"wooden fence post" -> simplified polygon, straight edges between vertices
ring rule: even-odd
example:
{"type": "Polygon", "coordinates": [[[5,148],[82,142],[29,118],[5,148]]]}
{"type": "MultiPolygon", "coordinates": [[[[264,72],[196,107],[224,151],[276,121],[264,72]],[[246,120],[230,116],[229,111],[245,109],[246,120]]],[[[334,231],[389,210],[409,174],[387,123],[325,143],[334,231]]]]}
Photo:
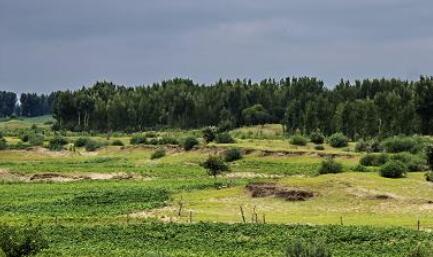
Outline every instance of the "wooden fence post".
{"type": "Polygon", "coordinates": [[[243,223],[246,223],[244,212],[241,204],[240,206],[240,210],[243,223]]]}

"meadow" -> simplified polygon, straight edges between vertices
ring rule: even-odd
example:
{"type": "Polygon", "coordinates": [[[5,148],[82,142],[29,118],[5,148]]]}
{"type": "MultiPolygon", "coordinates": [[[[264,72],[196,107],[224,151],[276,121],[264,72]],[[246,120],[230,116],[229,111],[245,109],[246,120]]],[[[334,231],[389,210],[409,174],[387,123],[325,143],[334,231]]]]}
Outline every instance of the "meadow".
{"type": "Polygon", "coordinates": [[[344,147],[333,147],[326,142],[321,149],[311,142],[301,145],[293,144],[285,134],[281,125],[273,124],[238,128],[229,132],[235,141],[230,143],[204,142],[201,130],[165,130],[150,132],[158,137],[184,138],[193,136],[200,143],[187,151],[180,145],[130,144],[134,135],[123,133],[102,134],[94,133],[62,132],[62,136],[68,140],[61,151],[52,151],[47,148],[51,139],[58,136],[48,129],[49,117],[28,120],[9,120],[0,122],[0,129],[9,145],[19,145],[0,151],[0,222],[14,226],[37,225],[49,242],[49,247],[36,256],[283,256],[288,241],[303,238],[323,240],[336,256],[405,256],[419,244],[433,242],[433,183],[426,181],[423,170],[409,171],[404,178],[394,179],[379,176],[379,166],[371,166],[360,172],[357,164],[367,154],[356,150],[357,142],[350,142],[344,147]],[[229,171],[215,177],[209,176],[202,164],[209,156],[222,155],[232,147],[241,150],[242,158],[229,163],[229,171]],[[303,190],[312,193],[311,198],[294,201],[279,197],[277,193],[255,198],[248,185],[271,185],[279,190],[303,190]],[[44,131],[44,142],[38,146],[27,146],[21,134],[27,131],[44,131]],[[341,165],[343,172],[320,174],[321,163],[330,157],[341,165]],[[83,147],[75,147],[73,143],[83,136],[101,144],[90,151],[83,147]],[[153,158],[154,151],[165,148],[165,156],[153,158]],[[113,145],[113,141],[120,141],[122,145],[113,145]]]}

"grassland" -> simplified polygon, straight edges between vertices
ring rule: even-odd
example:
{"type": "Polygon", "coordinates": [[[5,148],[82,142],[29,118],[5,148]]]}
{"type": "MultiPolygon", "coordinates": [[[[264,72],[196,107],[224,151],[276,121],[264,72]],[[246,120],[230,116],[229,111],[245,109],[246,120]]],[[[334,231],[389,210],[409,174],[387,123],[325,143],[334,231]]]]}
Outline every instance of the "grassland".
{"type": "MultiPolygon", "coordinates": [[[[42,147],[0,151],[0,221],[16,226],[31,223],[42,224],[41,229],[50,241],[50,247],[38,256],[282,256],[286,242],[297,237],[324,238],[333,250],[335,256],[403,256],[419,242],[433,241],[430,231],[433,227],[433,184],[425,181],[423,172],[412,172],[404,179],[389,179],[380,177],[374,167],[367,172],[355,172],[354,168],[362,155],[354,151],[354,142],[343,148],[333,148],[325,143],[324,150],[316,150],[311,142],[304,146],[290,145],[279,124],[242,128],[229,132],[237,139],[233,144],[201,143],[198,147],[188,152],[177,146],[165,146],[167,153],[162,159],[151,160],[150,156],[156,147],[148,145],[134,146],[129,144],[131,135],[121,133],[110,135],[66,132],[66,136],[71,142],[84,135],[108,145],[91,153],[82,148],[65,147],[66,150],[54,152],[42,147]],[[259,183],[272,183],[285,188],[296,188],[313,192],[315,196],[305,201],[288,201],[274,196],[253,197],[245,185],[259,183]],[[201,164],[209,155],[219,154],[231,147],[240,148],[244,153],[243,159],[230,163],[230,171],[214,179],[208,176],[201,164]],[[335,156],[335,160],[343,164],[344,173],[319,175],[317,171],[325,156],[335,156]],[[120,139],[126,146],[110,146],[111,141],[120,139]],[[240,209],[244,210],[247,224],[243,224],[240,209]],[[419,219],[422,232],[416,231],[419,219]],[[253,219],[257,213],[258,223],[253,219]]],[[[10,132],[5,139],[10,143],[20,142],[19,135],[12,129],[25,130],[36,124],[38,128],[46,129],[48,117],[31,120],[17,120],[0,122],[0,127],[10,132]]],[[[187,136],[200,136],[200,131],[160,131],[159,134],[180,138],[187,136]]],[[[47,130],[45,145],[52,134],[47,130]]]]}

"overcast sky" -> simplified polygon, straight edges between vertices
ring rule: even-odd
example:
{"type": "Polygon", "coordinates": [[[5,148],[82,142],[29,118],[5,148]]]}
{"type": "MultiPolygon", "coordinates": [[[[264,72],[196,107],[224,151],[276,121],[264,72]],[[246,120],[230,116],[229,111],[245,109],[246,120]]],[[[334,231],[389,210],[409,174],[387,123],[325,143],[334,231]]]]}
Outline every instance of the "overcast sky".
{"type": "Polygon", "coordinates": [[[257,80],[269,77],[280,78],[290,76],[316,76],[332,87],[340,78],[351,79],[371,77],[398,77],[404,79],[416,79],[420,74],[433,75],[433,1],[427,0],[212,0],[0,0],[0,90],[49,92],[53,90],[78,88],[84,85],[90,85],[98,80],[106,80],[125,85],[141,85],[175,77],[189,77],[200,83],[210,83],[219,79],[250,78],[257,80]]]}

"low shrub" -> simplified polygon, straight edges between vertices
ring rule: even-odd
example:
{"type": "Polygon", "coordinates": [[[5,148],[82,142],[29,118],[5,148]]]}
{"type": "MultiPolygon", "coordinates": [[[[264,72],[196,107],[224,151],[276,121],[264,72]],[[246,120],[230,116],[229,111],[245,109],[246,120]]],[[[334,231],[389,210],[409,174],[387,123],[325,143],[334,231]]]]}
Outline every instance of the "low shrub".
{"type": "Polygon", "coordinates": [[[424,171],[428,169],[426,161],[421,157],[417,155],[411,154],[407,152],[402,152],[391,156],[392,161],[393,160],[397,160],[403,162],[407,167],[410,172],[420,171],[424,171]]]}
{"type": "Polygon", "coordinates": [[[159,148],[157,149],[151,154],[150,159],[158,159],[164,157],[166,154],[166,150],[163,148],[159,148]]]}
{"type": "Polygon", "coordinates": [[[325,150],[325,147],[322,145],[315,145],[314,148],[316,150],[321,150],[319,151],[324,150],[325,150]]]}
{"type": "Polygon", "coordinates": [[[158,145],[159,143],[159,142],[158,138],[147,138],[146,143],[147,144],[154,145],[158,145]]]}
{"type": "Polygon", "coordinates": [[[101,147],[102,147],[102,143],[99,142],[91,139],[87,140],[87,141],[85,145],[85,150],[91,152],[91,151],[95,151],[101,147]]]}
{"type": "Polygon", "coordinates": [[[183,145],[184,150],[188,151],[192,149],[197,145],[199,144],[198,140],[194,137],[188,137],[184,140],[183,145]]]}
{"type": "Polygon", "coordinates": [[[42,146],[44,142],[44,135],[43,135],[39,133],[33,133],[29,135],[28,141],[30,145],[35,146],[42,146]]]}
{"type": "Polygon", "coordinates": [[[432,182],[433,182],[433,171],[429,171],[427,172],[426,172],[425,176],[427,181],[432,182]]]}
{"type": "Polygon", "coordinates": [[[240,149],[236,148],[232,148],[227,150],[224,152],[224,159],[226,162],[230,162],[241,159],[242,157],[242,153],[240,149]]]}
{"type": "Polygon", "coordinates": [[[217,129],[216,127],[210,126],[208,127],[207,127],[202,130],[203,136],[204,141],[207,143],[214,141],[216,137],[217,129]]]}
{"type": "Polygon", "coordinates": [[[7,142],[5,138],[0,138],[0,150],[5,150],[7,147],[7,142]]]}
{"type": "Polygon", "coordinates": [[[334,158],[325,158],[322,162],[318,170],[319,174],[338,173],[342,172],[343,171],[343,167],[342,164],[335,161],[334,158]]]}
{"type": "Polygon", "coordinates": [[[362,139],[361,139],[356,143],[355,147],[355,151],[358,152],[365,152],[369,151],[370,147],[370,146],[369,142],[362,139]]]}
{"type": "Polygon", "coordinates": [[[288,245],[285,255],[287,257],[332,257],[332,254],[326,247],[323,242],[306,242],[302,240],[296,240],[288,245]]]}
{"type": "Polygon", "coordinates": [[[409,252],[410,253],[406,256],[409,257],[433,257],[433,253],[432,248],[433,250],[433,244],[426,244],[426,245],[419,243],[416,248],[409,252]]]}
{"type": "Polygon", "coordinates": [[[88,141],[90,139],[86,137],[81,137],[77,138],[74,142],[74,146],[77,147],[84,147],[88,141]]]}
{"type": "Polygon", "coordinates": [[[394,160],[391,160],[387,162],[381,167],[379,172],[382,177],[391,178],[400,178],[405,176],[407,171],[407,167],[403,162],[394,160]]]}
{"type": "Polygon", "coordinates": [[[385,139],[381,144],[386,152],[392,153],[407,152],[416,153],[421,152],[425,145],[424,141],[420,138],[416,137],[400,136],[395,136],[385,139]]]}
{"type": "Polygon", "coordinates": [[[169,144],[174,145],[178,145],[179,143],[179,142],[176,138],[172,137],[164,136],[160,138],[159,137],[159,141],[158,144],[161,145],[167,145],[169,144]]]}
{"type": "Polygon", "coordinates": [[[124,146],[124,143],[120,140],[116,139],[118,140],[114,140],[111,144],[113,146],[124,146]]]}
{"type": "Polygon", "coordinates": [[[380,166],[386,163],[389,159],[388,155],[386,154],[369,154],[362,156],[360,160],[360,164],[366,166],[380,166]]]}
{"type": "Polygon", "coordinates": [[[135,134],[131,137],[130,142],[130,144],[135,145],[142,144],[146,143],[146,137],[143,135],[139,134],[135,134]]]}
{"type": "Polygon", "coordinates": [[[301,135],[297,134],[298,135],[294,135],[290,138],[289,143],[293,145],[304,146],[307,144],[307,139],[301,135]]]}
{"type": "Polygon", "coordinates": [[[229,169],[228,165],[224,162],[222,158],[218,156],[209,156],[207,160],[206,161],[202,163],[202,167],[204,167],[207,171],[208,174],[214,177],[215,177],[225,171],[228,171],[229,169]]]}
{"type": "Polygon", "coordinates": [[[426,147],[426,151],[424,152],[426,152],[427,164],[428,165],[430,170],[433,171],[433,145],[430,145],[426,147]]]}
{"type": "Polygon", "coordinates": [[[319,131],[321,130],[317,130],[313,132],[310,135],[310,141],[316,144],[323,144],[325,139],[324,135],[319,131]]]}
{"type": "Polygon", "coordinates": [[[223,133],[218,133],[216,136],[215,141],[218,143],[223,143],[221,144],[228,143],[234,143],[235,141],[232,137],[228,132],[221,132],[223,133]]]}
{"type": "Polygon", "coordinates": [[[42,250],[48,247],[48,242],[43,236],[40,228],[29,225],[22,227],[15,227],[4,225],[0,225],[0,248],[6,257],[17,257],[30,256],[35,255],[42,250]]]}
{"type": "Polygon", "coordinates": [[[63,150],[64,145],[65,145],[69,142],[64,137],[58,136],[56,136],[49,141],[49,146],[48,146],[51,151],[58,151],[63,150]]]}
{"type": "Polygon", "coordinates": [[[344,134],[340,133],[335,133],[329,137],[328,140],[329,145],[330,145],[335,148],[339,148],[348,146],[348,139],[344,134]]]}
{"type": "Polygon", "coordinates": [[[353,169],[354,171],[361,172],[367,172],[368,170],[368,168],[366,166],[360,164],[356,165],[353,169]]]}
{"type": "Polygon", "coordinates": [[[22,133],[19,137],[22,142],[28,142],[29,140],[29,134],[27,133],[22,133]]]}

